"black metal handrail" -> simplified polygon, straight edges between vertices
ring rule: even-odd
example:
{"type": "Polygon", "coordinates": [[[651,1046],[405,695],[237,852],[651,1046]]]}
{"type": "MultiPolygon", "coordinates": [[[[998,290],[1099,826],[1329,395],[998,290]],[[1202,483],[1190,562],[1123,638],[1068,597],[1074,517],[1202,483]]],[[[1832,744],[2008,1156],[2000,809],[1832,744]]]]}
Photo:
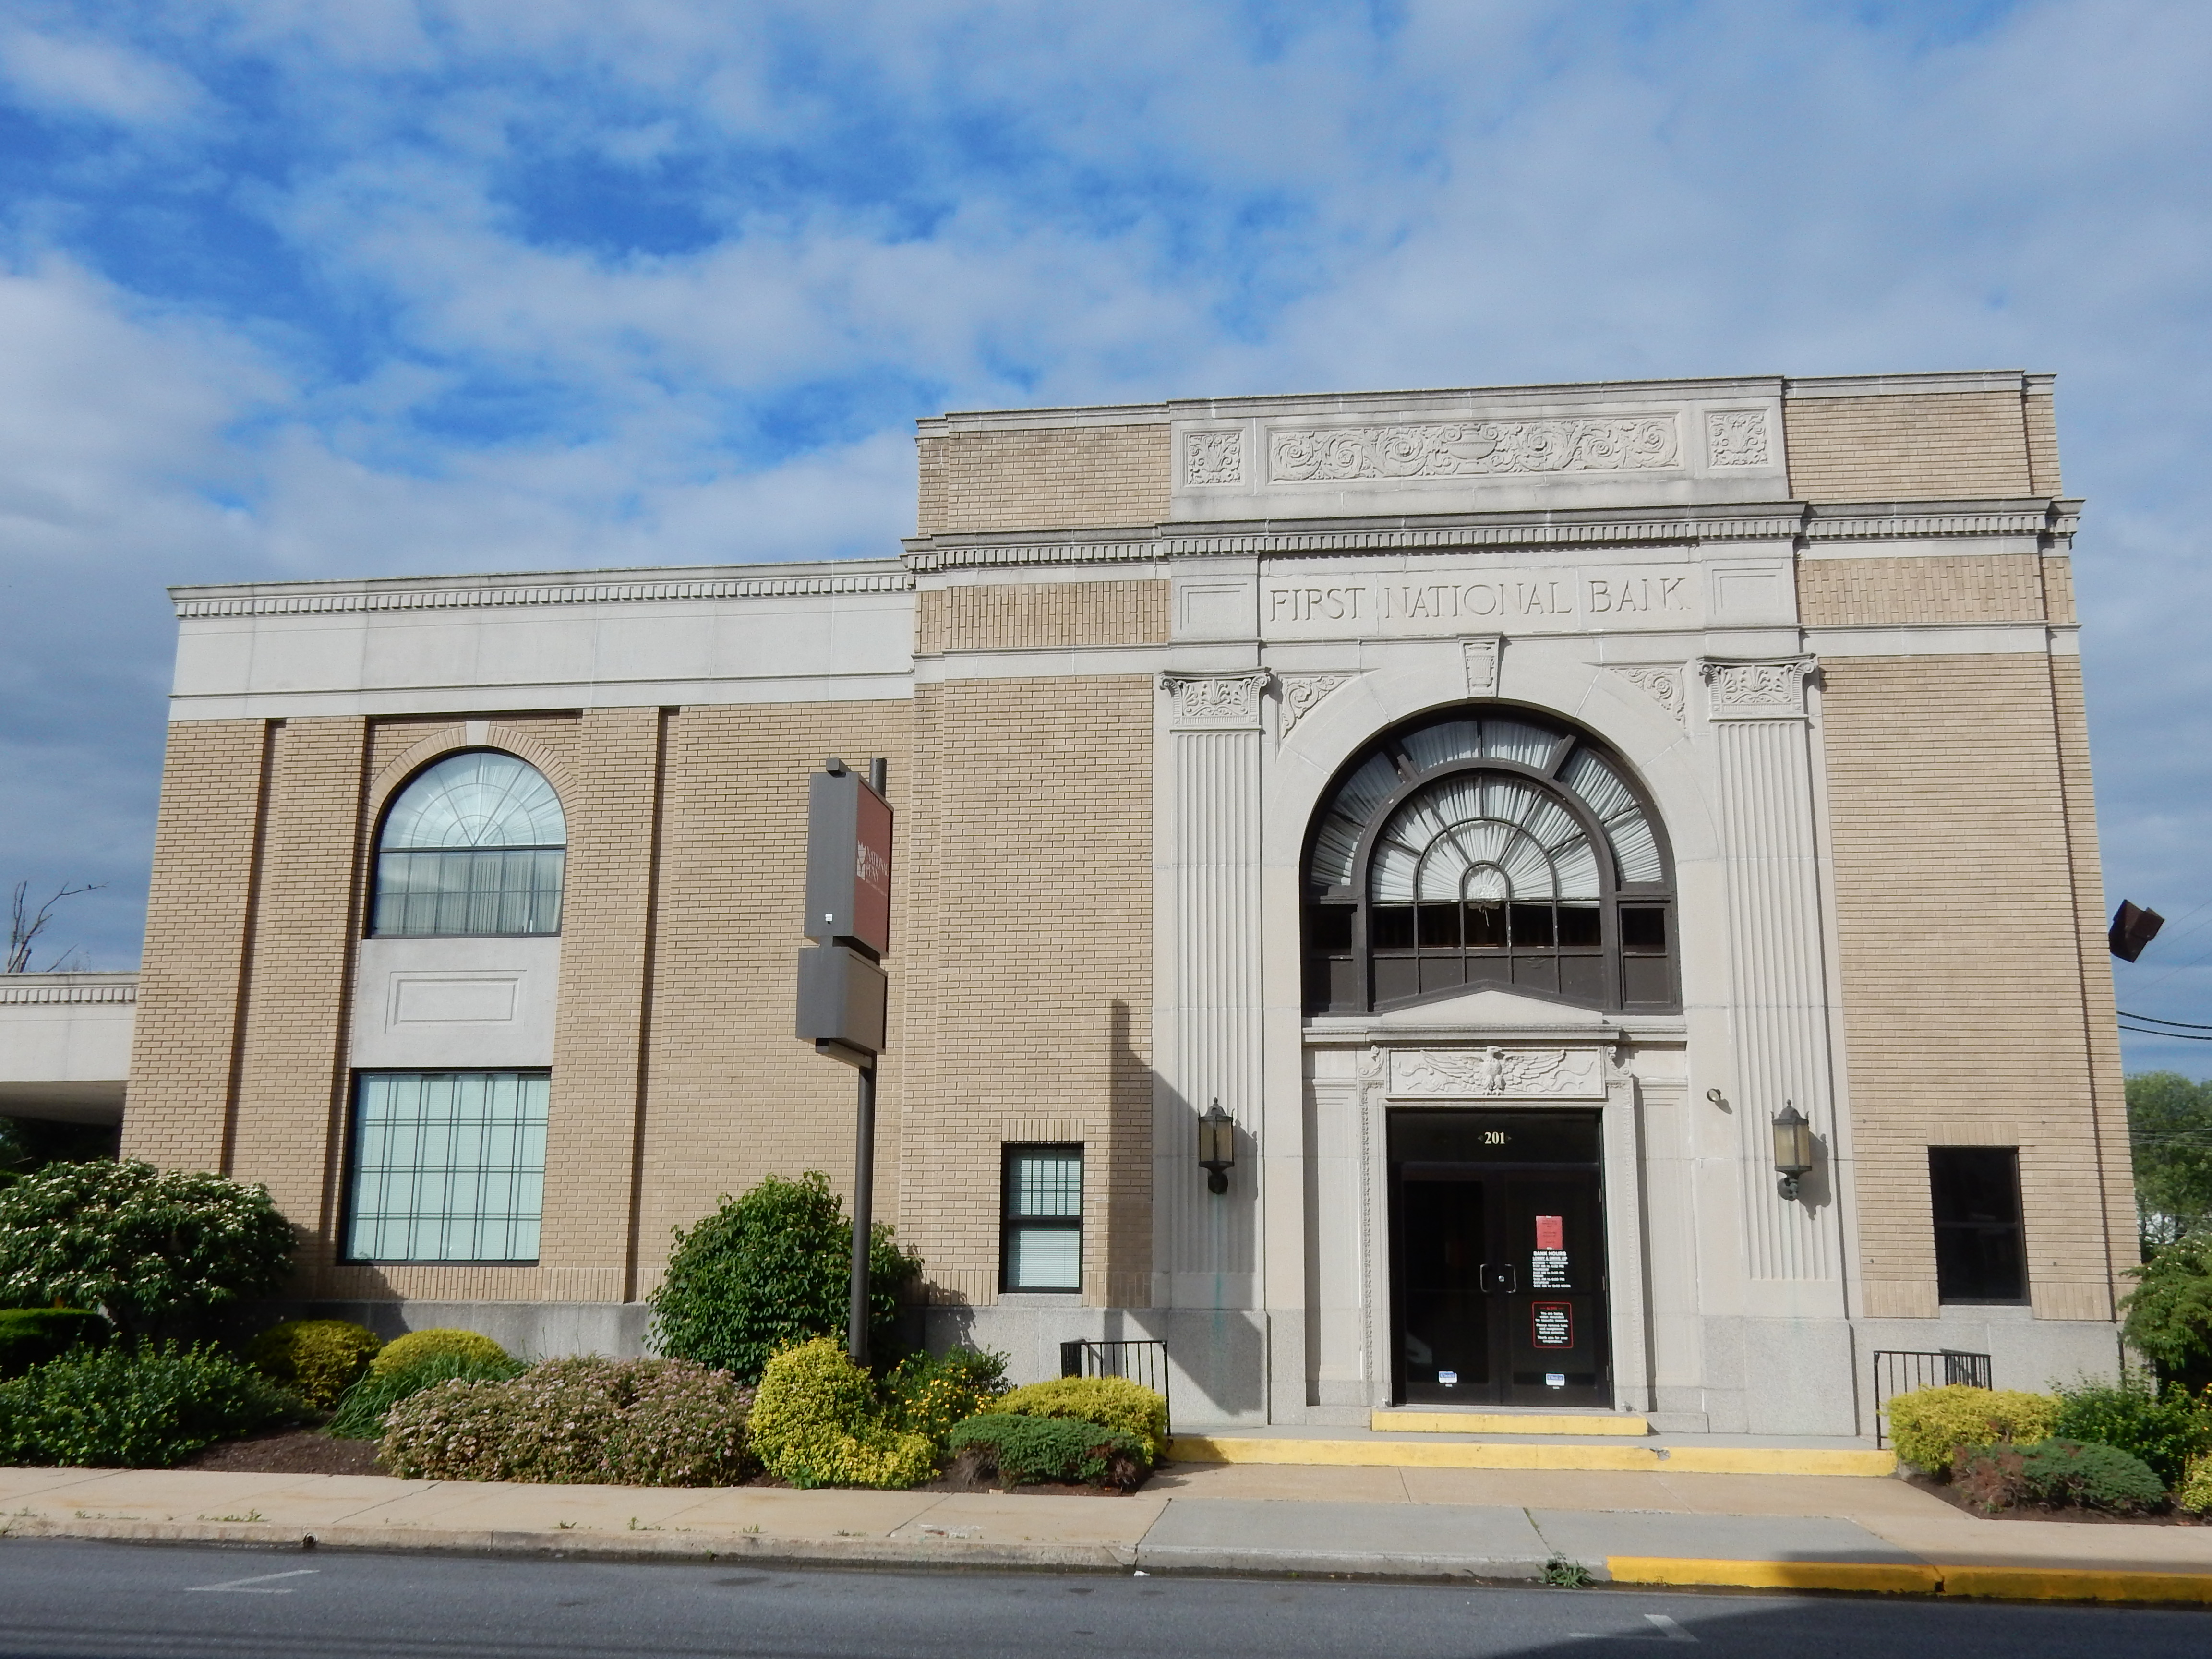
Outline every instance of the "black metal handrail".
{"type": "Polygon", "coordinates": [[[1875,1405],[1878,1448],[1886,1443],[1887,1407],[1893,1398],[1923,1389],[1960,1384],[1988,1389],[1993,1387],[1991,1358],[1989,1354],[1949,1350],[1934,1351],[1876,1351],[1873,1353],[1875,1405]]]}
{"type": "Polygon", "coordinates": [[[1166,1342],[1163,1340],[1091,1340],[1078,1339],[1060,1343],[1061,1376],[1110,1376],[1126,1378],[1159,1393],[1167,1404],[1169,1422],[1173,1423],[1166,1342]]]}

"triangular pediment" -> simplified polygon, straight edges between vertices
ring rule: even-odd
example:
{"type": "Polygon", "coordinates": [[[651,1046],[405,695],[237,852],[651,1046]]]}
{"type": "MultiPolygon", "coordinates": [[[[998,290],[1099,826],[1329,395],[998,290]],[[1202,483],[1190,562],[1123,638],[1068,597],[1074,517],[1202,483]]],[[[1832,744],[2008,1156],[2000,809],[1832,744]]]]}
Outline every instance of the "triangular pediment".
{"type": "Polygon", "coordinates": [[[1582,1036],[1595,1038],[1614,1033],[1618,1030],[1606,1014],[1490,988],[1385,1012],[1372,1022],[1387,1031],[1462,1032],[1470,1035],[1493,1034],[1582,1036]]]}

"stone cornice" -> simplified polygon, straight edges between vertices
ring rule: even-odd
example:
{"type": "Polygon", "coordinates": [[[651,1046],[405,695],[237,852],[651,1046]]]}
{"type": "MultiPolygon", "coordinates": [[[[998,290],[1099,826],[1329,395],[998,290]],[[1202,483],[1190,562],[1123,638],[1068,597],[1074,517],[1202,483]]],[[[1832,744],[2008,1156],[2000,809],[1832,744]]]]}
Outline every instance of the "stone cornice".
{"type": "Polygon", "coordinates": [[[0,1006],[92,1004],[129,1005],[137,1001],[137,975],[135,972],[0,975],[0,1006]]]}
{"type": "Polygon", "coordinates": [[[541,576],[411,580],[394,582],[271,584],[170,590],[179,619],[216,617],[824,596],[903,592],[913,587],[912,575],[904,569],[884,568],[887,561],[824,561],[804,566],[778,566],[774,575],[638,572],[545,573],[541,576]]]}

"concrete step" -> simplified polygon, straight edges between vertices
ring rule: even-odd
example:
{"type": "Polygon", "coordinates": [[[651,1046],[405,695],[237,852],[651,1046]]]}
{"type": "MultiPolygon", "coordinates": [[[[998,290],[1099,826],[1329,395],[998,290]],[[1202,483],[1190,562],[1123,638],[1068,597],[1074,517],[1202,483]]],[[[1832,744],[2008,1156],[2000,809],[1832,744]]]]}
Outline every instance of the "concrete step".
{"type": "Polygon", "coordinates": [[[1540,1438],[1525,1435],[1436,1440],[1285,1435],[1242,1435],[1226,1431],[1203,1435],[1176,1434],[1170,1444],[1170,1457],[1178,1462],[1356,1466],[1410,1468],[1884,1477],[1895,1474],[1897,1459],[1891,1450],[1855,1447],[1717,1443],[1688,1437],[1668,1437],[1666,1443],[1608,1443],[1595,1438],[1540,1438]]]}
{"type": "Polygon", "coordinates": [[[1437,1410],[1392,1407],[1373,1411],[1369,1425],[1374,1431],[1571,1437],[1646,1437],[1651,1432],[1648,1419],[1640,1415],[1608,1412],[1485,1412],[1454,1409],[1437,1410]]]}

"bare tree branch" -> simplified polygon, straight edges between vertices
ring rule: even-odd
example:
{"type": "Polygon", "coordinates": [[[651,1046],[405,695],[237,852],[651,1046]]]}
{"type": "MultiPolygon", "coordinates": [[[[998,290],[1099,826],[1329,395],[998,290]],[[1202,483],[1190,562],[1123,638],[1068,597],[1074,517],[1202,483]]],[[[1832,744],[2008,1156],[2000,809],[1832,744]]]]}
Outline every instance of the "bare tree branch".
{"type": "MultiPolygon", "coordinates": [[[[8,951],[4,971],[10,974],[27,973],[35,939],[49,925],[54,907],[66,898],[102,888],[107,884],[86,884],[73,887],[65,884],[33,913],[27,908],[27,881],[18,882],[13,890],[8,951]]],[[[74,952],[74,948],[56,958],[45,971],[58,971],[74,952]]]]}

